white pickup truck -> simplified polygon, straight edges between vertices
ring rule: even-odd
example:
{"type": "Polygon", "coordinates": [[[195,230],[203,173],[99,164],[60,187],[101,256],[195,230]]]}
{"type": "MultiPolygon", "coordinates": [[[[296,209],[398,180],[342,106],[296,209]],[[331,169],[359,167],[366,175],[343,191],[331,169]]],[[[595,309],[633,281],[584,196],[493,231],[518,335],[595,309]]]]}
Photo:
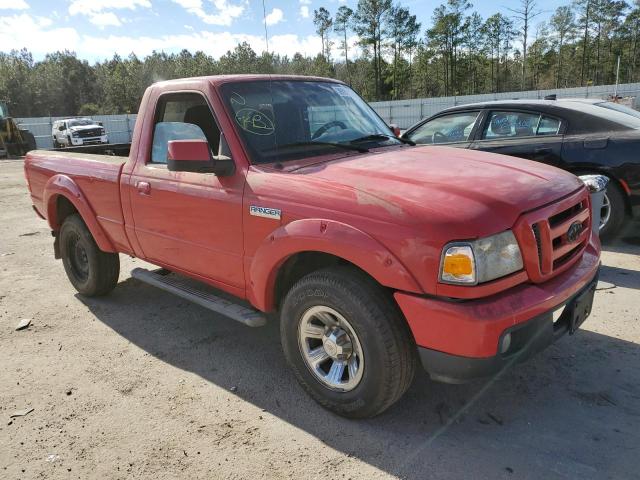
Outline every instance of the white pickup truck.
{"type": "Polygon", "coordinates": [[[58,120],[53,123],[52,132],[53,144],[54,148],[58,148],[75,146],[105,144],[108,143],[108,139],[105,128],[99,123],[89,118],[77,118],[73,119],[58,120]]]}

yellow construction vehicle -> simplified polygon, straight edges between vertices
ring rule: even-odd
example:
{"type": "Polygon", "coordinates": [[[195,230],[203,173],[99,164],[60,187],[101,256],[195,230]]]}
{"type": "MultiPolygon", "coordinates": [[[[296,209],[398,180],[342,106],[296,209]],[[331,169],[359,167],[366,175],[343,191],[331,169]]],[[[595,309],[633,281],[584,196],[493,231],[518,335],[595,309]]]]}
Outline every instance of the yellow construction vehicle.
{"type": "Polygon", "coordinates": [[[12,155],[20,156],[25,155],[28,151],[36,149],[36,143],[34,135],[26,129],[20,129],[18,125],[13,118],[9,116],[8,107],[6,103],[0,101],[0,158],[7,158],[12,155]]]}

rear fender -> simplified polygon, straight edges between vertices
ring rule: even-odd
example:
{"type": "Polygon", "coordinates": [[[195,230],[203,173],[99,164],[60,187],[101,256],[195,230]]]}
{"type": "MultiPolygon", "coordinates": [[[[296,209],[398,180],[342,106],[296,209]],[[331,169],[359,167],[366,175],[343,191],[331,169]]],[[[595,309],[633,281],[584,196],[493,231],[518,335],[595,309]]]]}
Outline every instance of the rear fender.
{"type": "Polygon", "coordinates": [[[399,260],[383,245],[367,234],[349,225],[334,221],[315,219],[296,220],[281,227],[272,233],[260,246],[251,260],[249,268],[248,291],[248,298],[254,306],[263,311],[272,311],[275,306],[275,284],[280,268],[288,258],[295,254],[305,252],[321,252],[330,254],[350,262],[366,272],[380,284],[398,290],[417,293],[422,291],[414,278],[399,260]]]}
{"type": "Polygon", "coordinates": [[[107,252],[116,252],[116,250],[111,242],[98,222],[95,215],[82,191],[74,181],[69,176],[58,174],[51,177],[47,182],[44,189],[43,204],[45,206],[47,214],[47,220],[52,231],[58,232],[61,226],[58,216],[57,205],[58,196],[68,199],[78,212],[87,226],[100,250],[107,252]]]}

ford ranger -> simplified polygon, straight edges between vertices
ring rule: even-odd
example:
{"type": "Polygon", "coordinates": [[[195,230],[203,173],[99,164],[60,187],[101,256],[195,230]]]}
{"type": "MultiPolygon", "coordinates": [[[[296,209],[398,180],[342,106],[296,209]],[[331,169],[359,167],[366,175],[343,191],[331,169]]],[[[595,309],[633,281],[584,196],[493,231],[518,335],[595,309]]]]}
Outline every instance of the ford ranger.
{"type": "Polygon", "coordinates": [[[379,414],[399,399],[408,388],[419,363],[434,380],[455,383],[492,375],[546,347],[567,332],[574,333],[590,313],[599,268],[600,244],[591,227],[590,200],[584,184],[574,175],[544,164],[494,154],[443,147],[420,147],[395,137],[387,124],[348,86],[331,79],[286,76],[232,75],[166,81],[149,86],[142,100],[128,157],[45,151],[31,151],[25,159],[25,173],[35,212],[47,221],[53,233],[55,258],[61,258],[68,278],[82,296],[105,295],[118,284],[120,253],[136,257],[160,267],[155,270],[135,269],[131,275],[250,326],[264,325],[267,313],[279,313],[283,352],[300,384],[321,405],[343,416],[364,418],[379,414]]]}

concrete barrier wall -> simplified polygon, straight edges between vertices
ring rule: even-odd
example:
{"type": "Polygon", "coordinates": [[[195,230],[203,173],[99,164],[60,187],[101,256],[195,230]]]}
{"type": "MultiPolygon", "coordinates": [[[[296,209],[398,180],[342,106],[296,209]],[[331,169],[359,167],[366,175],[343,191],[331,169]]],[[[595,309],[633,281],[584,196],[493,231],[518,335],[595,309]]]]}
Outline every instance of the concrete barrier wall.
{"type": "MultiPolygon", "coordinates": [[[[543,99],[546,95],[557,94],[557,98],[599,98],[606,99],[614,93],[615,89],[614,84],[604,86],[570,88],[564,89],[539,90],[518,92],[508,92],[492,94],[430,98],[377,102],[372,102],[371,105],[386,122],[395,124],[402,129],[406,129],[420,120],[431,116],[447,108],[459,105],[496,100],[525,99],[543,99]]],[[[617,96],[628,97],[640,97],[640,83],[618,84],[617,96]]],[[[640,107],[634,99],[633,104],[634,109],[640,107]]]]}
{"type": "MultiPolygon", "coordinates": [[[[110,143],[130,143],[137,115],[133,114],[126,114],[124,115],[93,115],[88,117],[96,121],[102,122],[106,130],[110,143]]],[[[32,117],[30,118],[18,118],[16,119],[21,127],[29,130],[35,136],[37,145],[39,149],[48,149],[53,148],[52,127],[54,121],[71,117],[32,117]]]]}
{"type": "MultiPolygon", "coordinates": [[[[557,94],[558,98],[578,97],[583,98],[600,98],[605,99],[612,95],[615,89],[614,85],[517,92],[507,92],[503,93],[431,98],[378,102],[372,102],[371,105],[386,122],[395,124],[404,130],[425,117],[426,118],[452,106],[494,100],[523,99],[543,99],[546,95],[557,94]]],[[[123,115],[99,115],[89,116],[94,120],[103,122],[111,143],[130,143],[137,115],[133,114],[123,115]]],[[[45,149],[52,148],[52,125],[55,120],[69,117],[37,117],[33,118],[17,118],[18,123],[35,135],[38,148],[45,149]]],[[[640,94],[640,83],[618,84],[618,95],[625,97],[635,97],[632,104],[634,108],[640,107],[640,103],[636,103],[636,99],[640,94]]]]}

